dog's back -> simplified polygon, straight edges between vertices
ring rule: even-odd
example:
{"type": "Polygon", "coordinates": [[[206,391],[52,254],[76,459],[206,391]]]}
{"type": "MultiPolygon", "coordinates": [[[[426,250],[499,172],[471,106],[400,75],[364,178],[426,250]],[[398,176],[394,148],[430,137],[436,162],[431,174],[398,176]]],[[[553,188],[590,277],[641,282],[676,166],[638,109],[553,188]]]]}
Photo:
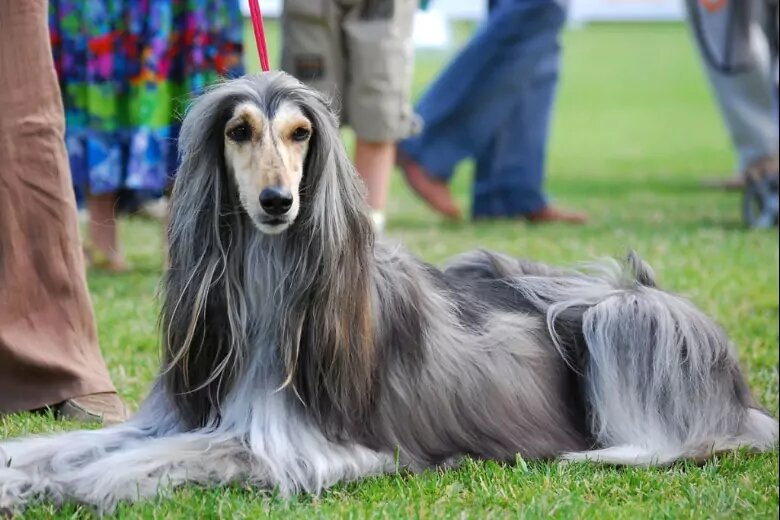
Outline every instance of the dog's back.
{"type": "Polygon", "coordinates": [[[606,263],[588,273],[568,271],[492,253],[480,252],[461,256],[444,271],[456,286],[471,287],[493,307],[514,307],[518,313],[543,313],[548,335],[578,382],[571,390],[584,392],[582,401],[573,394],[588,422],[588,433],[594,441],[594,450],[564,455],[571,460],[590,459],[619,464],[663,464],[682,458],[701,459],[717,452],[743,446],[759,450],[771,449],[778,440],[778,423],[757,406],[744,379],[732,346],[724,332],[709,318],[684,299],[657,289],[651,268],[632,252],[624,266],[606,263]]]}

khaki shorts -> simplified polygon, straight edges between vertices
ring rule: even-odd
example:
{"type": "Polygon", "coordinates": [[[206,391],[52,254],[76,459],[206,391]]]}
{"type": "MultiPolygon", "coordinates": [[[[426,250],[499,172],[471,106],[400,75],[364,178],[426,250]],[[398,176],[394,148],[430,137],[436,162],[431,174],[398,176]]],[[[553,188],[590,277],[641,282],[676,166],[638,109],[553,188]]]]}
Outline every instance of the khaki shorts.
{"type": "Polygon", "coordinates": [[[410,105],[410,93],[413,64],[412,23],[418,0],[285,0],[283,16],[283,46],[282,69],[334,99],[334,107],[340,111],[342,123],[351,126],[360,139],[371,142],[395,141],[412,135],[419,125],[410,105]]]}

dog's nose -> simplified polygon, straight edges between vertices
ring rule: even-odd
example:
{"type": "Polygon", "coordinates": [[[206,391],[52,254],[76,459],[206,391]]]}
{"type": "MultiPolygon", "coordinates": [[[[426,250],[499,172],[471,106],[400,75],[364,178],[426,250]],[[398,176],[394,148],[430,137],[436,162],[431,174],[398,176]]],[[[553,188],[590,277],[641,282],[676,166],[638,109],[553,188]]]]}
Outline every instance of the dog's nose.
{"type": "Polygon", "coordinates": [[[264,211],[270,215],[279,216],[287,212],[292,207],[293,199],[291,192],[287,189],[282,187],[270,187],[262,190],[259,197],[260,204],[264,211]]]}

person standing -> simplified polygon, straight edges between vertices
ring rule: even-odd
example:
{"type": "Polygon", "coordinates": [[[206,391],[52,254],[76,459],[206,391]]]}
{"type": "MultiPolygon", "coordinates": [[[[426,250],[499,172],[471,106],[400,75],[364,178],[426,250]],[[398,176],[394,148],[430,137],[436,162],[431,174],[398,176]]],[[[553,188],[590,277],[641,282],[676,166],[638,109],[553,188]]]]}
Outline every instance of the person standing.
{"type": "Polygon", "coordinates": [[[551,206],[543,189],[549,128],[559,74],[560,60],[559,35],[565,23],[567,4],[566,0],[490,0],[488,18],[469,42],[425,93],[415,109],[424,122],[422,132],[399,143],[399,163],[410,185],[431,207],[449,218],[458,219],[461,214],[450,193],[448,185],[460,160],[472,157],[476,162],[472,209],[473,218],[524,218],[534,222],[585,223],[585,214],[565,211],[551,206]]]}
{"type": "Polygon", "coordinates": [[[47,24],[47,2],[43,0],[0,0],[0,414],[50,407],[58,416],[70,419],[118,422],[125,418],[127,411],[115,391],[99,349],[93,312],[85,280],[83,258],[79,241],[75,201],[63,138],[65,130],[62,101],[53,64],[47,24]]]}
{"type": "Polygon", "coordinates": [[[176,144],[182,115],[190,99],[221,78],[243,75],[243,21],[237,0],[215,1],[205,0],[149,0],[141,2],[128,0],[51,0],[49,10],[50,30],[55,64],[62,90],[66,116],[66,139],[74,185],[85,196],[89,217],[87,252],[92,265],[111,271],[124,271],[126,266],[116,227],[116,209],[119,192],[150,192],[161,195],[169,186],[177,166],[176,144]]]}
{"type": "Polygon", "coordinates": [[[737,175],[729,179],[720,179],[706,182],[710,186],[731,189],[742,189],[747,174],[778,175],[778,5],[777,0],[686,0],[689,24],[693,32],[699,53],[722,114],[737,156],[737,175]]]}
{"type": "Polygon", "coordinates": [[[381,231],[385,220],[384,211],[391,174],[394,166],[397,141],[414,133],[419,124],[411,109],[410,96],[413,62],[412,24],[418,0],[285,0],[282,20],[283,34],[282,69],[311,86],[339,101],[342,123],[351,126],[356,133],[355,167],[364,182],[375,228],[381,231]]]}

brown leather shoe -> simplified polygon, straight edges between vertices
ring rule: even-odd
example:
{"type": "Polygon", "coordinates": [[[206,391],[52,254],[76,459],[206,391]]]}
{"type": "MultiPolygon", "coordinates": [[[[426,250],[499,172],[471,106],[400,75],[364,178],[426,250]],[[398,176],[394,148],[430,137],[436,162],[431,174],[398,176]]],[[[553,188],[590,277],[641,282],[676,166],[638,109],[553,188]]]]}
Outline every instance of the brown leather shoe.
{"type": "Polygon", "coordinates": [[[106,426],[123,422],[128,418],[129,414],[126,406],[116,393],[98,393],[72,398],[52,407],[57,418],[87,423],[100,423],[106,426]]]}
{"type": "Polygon", "coordinates": [[[399,150],[397,153],[397,162],[404,174],[408,183],[416,194],[421,198],[433,209],[439,213],[452,220],[459,220],[462,218],[461,213],[451,195],[448,185],[444,182],[434,178],[420,165],[404,154],[399,150]]]}
{"type": "Polygon", "coordinates": [[[745,188],[747,178],[760,178],[766,175],[777,175],[778,167],[780,161],[777,155],[770,155],[756,160],[750,163],[744,171],[726,179],[710,179],[703,182],[704,187],[733,191],[739,191],[745,188]]]}
{"type": "Polygon", "coordinates": [[[549,206],[525,216],[528,221],[534,223],[563,223],[579,225],[587,223],[589,216],[583,213],[563,210],[549,206]]]}
{"type": "Polygon", "coordinates": [[[702,181],[702,185],[707,188],[731,191],[739,191],[745,188],[745,180],[742,174],[738,174],[726,179],[707,179],[702,181]]]}

